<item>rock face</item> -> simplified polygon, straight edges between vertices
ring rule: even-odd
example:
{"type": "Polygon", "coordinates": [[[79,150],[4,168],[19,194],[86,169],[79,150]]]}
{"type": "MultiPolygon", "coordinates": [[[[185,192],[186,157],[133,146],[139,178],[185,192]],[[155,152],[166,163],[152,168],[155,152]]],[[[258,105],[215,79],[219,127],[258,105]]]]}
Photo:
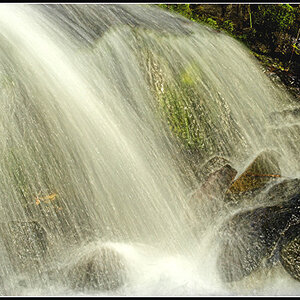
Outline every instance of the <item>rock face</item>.
{"type": "Polygon", "coordinates": [[[14,222],[2,223],[0,225],[0,233],[2,242],[3,242],[12,265],[15,269],[16,272],[30,271],[36,267],[38,267],[41,262],[46,255],[48,250],[48,245],[47,234],[45,230],[39,223],[35,221],[28,222],[24,222],[12,221],[14,222]]]}
{"type": "Polygon", "coordinates": [[[234,215],[225,225],[222,229],[220,235],[222,242],[217,264],[221,278],[226,282],[237,281],[242,279],[261,267],[266,266],[271,266],[278,262],[279,255],[286,270],[295,278],[299,279],[299,266],[300,248],[296,248],[299,243],[299,223],[300,213],[299,211],[300,199],[299,195],[283,203],[277,205],[266,207],[261,207],[234,215]]]}
{"type": "Polygon", "coordinates": [[[256,193],[262,190],[270,182],[280,178],[281,174],[280,168],[278,162],[279,155],[273,151],[264,151],[258,155],[255,159],[246,169],[232,184],[229,188],[226,193],[225,202],[239,202],[240,199],[249,194],[253,195],[253,193],[256,193]]]}
{"type": "Polygon", "coordinates": [[[66,277],[73,289],[82,290],[106,290],[104,291],[114,290],[120,287],[124,284],[125,277],[125,264],[123,259],[119,253],[110,247],[103,246],[101,247],[95,247],[86,253],[78,253],[79,257],[75,257],[75,263],[67,267],[66,277]]]}

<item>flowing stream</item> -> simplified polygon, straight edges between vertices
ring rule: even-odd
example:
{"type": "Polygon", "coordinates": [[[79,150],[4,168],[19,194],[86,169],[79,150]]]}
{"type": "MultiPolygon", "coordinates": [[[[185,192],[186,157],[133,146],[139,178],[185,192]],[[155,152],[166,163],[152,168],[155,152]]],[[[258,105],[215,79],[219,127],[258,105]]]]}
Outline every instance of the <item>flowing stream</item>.
{"type": "Polygon", "coordinates": [[[189,195],[199,184],[193,168],[217,154],[229,159],[240,174],[257,154],[267,148],[280,154],[279,164],[283,176],[296,178],[300,175],[299,146],[299,119],[271,119],[277,112],[299,108],[286,90],[272,83],[246,48],[228,35],[158,8],[147,5],[121,5],[0,4],[0,181],[1,192],[0,209],[0,294],[5,295],[231,295],[300,295],[300,284],[279,266],[266,273],[262,272],[231,285],[222,282],[216,267],[219,246],[217,232],[229,214],[224,210],[213,216],[205,209],[199,219],[208,225],[197,233],[197,220],[189,203],[189,195]],[[184,120],[193,124],[184,131],[166,112],[176,110],[175,98],[186,113],[184,120]],[[187,141],[190,151],[184,153],[183,140],[187,141]],[[98,270],[90,261],[99,259],[98,270]],[[97,272],[102,274],[103,282],[96,276],[97,272]],[[191,133],[190,128],[197,128],[196,133],[191,133]]]}

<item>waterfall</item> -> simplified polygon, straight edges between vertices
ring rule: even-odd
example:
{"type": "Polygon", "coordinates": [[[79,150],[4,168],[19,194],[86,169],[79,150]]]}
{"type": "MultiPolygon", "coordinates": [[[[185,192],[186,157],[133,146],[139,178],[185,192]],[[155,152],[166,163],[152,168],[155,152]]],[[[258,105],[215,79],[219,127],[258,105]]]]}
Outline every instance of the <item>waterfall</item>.
{"type": "MultiPolygon", "coordinates": [[[[1,276],[0,292],[4,295],[137,295],[223,295],[238,294],[240,290],[232,289],[222,282],[216,270],[216,254],[218,250],[216,231],[227,216],[227,210],[222,210],[214,217],[205,209],[199,219],[207,226],[197,235],[197,221],[189,201],[189,194],[200,183],[193,169],[215,155],[226,157],[240,174],[258,153],[267,149],[278,152],[282,176],[298,177],[299,173],[297,118],[286,121],[279,112],[297,109],[297,105],[288,93],[270,81],[247,49],[237,41],[225,34],[150,5],[59,5],[0,4],[0,151],[0,182],[2,194],[0,205],[1,276]]],[[[259,294],[274,292],[273,283],[280,282],[287,289],[275,290],[275,294],[299,292],[296,282],[279,272],[271,281],[259,286],[259,294]]]]}

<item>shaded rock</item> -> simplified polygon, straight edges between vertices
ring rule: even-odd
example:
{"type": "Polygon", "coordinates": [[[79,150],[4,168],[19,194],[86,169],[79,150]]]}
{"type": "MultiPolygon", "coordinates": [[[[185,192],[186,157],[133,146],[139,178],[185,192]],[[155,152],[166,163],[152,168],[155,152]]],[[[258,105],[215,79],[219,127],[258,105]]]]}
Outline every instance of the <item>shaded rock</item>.
{"type": "Polygon", "coordinates": [[[88,245],[85,249],[81,249],[76,256],[71,259],[76,261],[70,264],[67,268],[66,276],[68,281],[74,289],[85,290],[89,290],[93,289],[98,290],[114,290],[122,286],[126,277],[125,262],[119,253],[112,248],[107,246],[95,246],[88,245]]]}
{"type": "Polygon", "coordinates": [[[246,169],[231,185],[226,192],[225,202],[229,202],[231,201],[235,202],[245,195],[252,194],[256,191],[260,191],[265,188],[267,184],[276,179],[280,178],[281,174],[280,168],[278,162],[279,154],[274,151],[262,151],[246,169]]]}
{"type": "Polygon", "coordinates": [[[0,228],[0,234],[5,248],[10,261],[16,272],[28,271],[32,270],[34,267],[38,267],[41,262],[46,255],[48,250],[48,245],[47,234],[45,230],[38,222],[34,221],[26,222],[13,221],[6,223],[1,223],[0,228]]]}
{"type": "Polygon", "coordinates": [[[228,282],[240,280],[249,275],[254,271],[263,266],[271,266],[277,262],[279,257],[279,251],[281,247],[283,238],[287,239],[286,231],[289,226],[292,219],[295,216],[299,217],[299,195],[282,204],[266,207],[261,207],[248,211],[239,213],[233,216],[225,225],[220,232],[221,242],[221,246],[217,264],[220,275],[223,281],[228,282]]]}

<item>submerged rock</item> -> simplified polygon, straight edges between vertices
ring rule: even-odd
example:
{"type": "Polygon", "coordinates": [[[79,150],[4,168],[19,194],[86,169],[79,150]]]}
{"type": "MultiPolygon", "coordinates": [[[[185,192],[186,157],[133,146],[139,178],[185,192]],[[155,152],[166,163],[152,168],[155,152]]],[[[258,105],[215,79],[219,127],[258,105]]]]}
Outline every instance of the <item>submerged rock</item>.
{"type": "Polygon", "coordinates": [[[297,108],[290,109],[286,109],[282,111],[278,112],[280,111],[273,112],[269,117],[270,121],[271,121],[277,125],[288,124],[286,123],[292,122],[296,122],[299,120],[300,116],[300,107],[295,107],[297,108]]]}
{"type": "MultiPolygon", "coordinates": [[[[300,135],[300,128],[299,121],[292,123],[286,121],[282,121],[282,123],[277,127],[272,127],[268,130],[270,130],[269,134],[276,136],[276,146],[281,147],[282,145],[286,145],[288,146],[285,151],[285,155],[291,158],[294,158],[294,162],[298,162],[299,152],[299,148],[297,142],[299,141],[300,135]]],[[[297,163],[297,167],[299,168],[299,163],[297,163]]]]}
{"type": "Polygon", "coordinates": [[[230,165],[231,167],[232,163],[230,161],[223,157],[219,156],[214,156],[200,166],[195,172],[198,179],[202,182],[207,181],[211,174],[215,172],[220,169],[226,165],[230,165]]]}
{"type": "Polygon", "coordinates": [[[118,252],[112,248],[107,246],[94,247],[92,244],[90,250],[88,245],[82,252],[83,253],[78,252],[78,257],[72,257],[72,259],[76,261],[72,263],[72,265],[67,267],[67,272],[66,276],[68,281],[74,289],[85,290],[114,290],[122,286],[124,283],[126,275],[125,264],[124,260],[118,252]]]}
{"type": "Polygon", "coordinates": [[[238,178],[231,185],[226,192],[226,196],[225,198],[226,202],[239,202],[240,199],[249,194],[253,194],[254,192],[258,192],[265,188],[267,184],[274,180],[278,179],[281,175],[281,171],[278,162],[279,154],[274,151],[262,151],[254,160],[238,178]]]}
{"type": "Polygon", "coordinates": [[[47,254],[48,248],[48,243],[47,234],[45,230],[39,223],[35,221],[23,222],[15,221],[5,223],[0,223],[0,235],[10,261],[16,272],[29,271],[36,267],[38,267],[47,254]]]}
{"type": "Polygon", "coordinates": [[[194,197],[198,197],[204,194],[206,195],[204,196],[216,196],[220,195],[225,192],[233,180],[237,173],[237,171],[228,164],[226,164],[226,165],[217,170],[209,175],[205,182],[201,185],[199,189],[197,189],[194,195],[194,197]]]}
{"type": "MultiPolygon", "coordinates": [[[[284,203],[272,206],[257,208],[249,211],[238,213],[231,218],[222,229],[220,234],[221,240],[221,248],[217,263],[218,270],[223,281],[228,282],[240,280],[249,275],[254,271],[263,266],[271,266],[278,263],[280,249],[284,249],[282,253],[292,253],[287,255],[281,254],[282,260],[287,261],[286,257],[291,256],[294,260],[299,254],[299,249],[295,250],[296,241],[287,235],[287,230],[290,226],[292,219],[300,217],[299,208],[299,195],[284,203]],[[283,240],[289,241],[289,243],[282,243],[283,240]]],[[[299,271],[291,269],[291,265],[286,267],[293,275],[299,271]]]]}
{"type": "Polygon", "coordinates": [[[224,204],[223,199],[225,192],[229,186],[236,175],[237,171],[227,163],[227,160],[221,161],[226,164],[222,166],[219,159],[217,159],[217,162],[213,168],[210,163],[210,168],[206,168],[209,170],[213,170],[205,179],[198,189],[193,192],[190,198],[190,206],[197,221],[197,223],[201,223],[202,230],[209,224],[209,220],[212,220],[212,217],[220,211],[224,204]],[[215,168],[219,167],[219,169],[215,168]]]}

